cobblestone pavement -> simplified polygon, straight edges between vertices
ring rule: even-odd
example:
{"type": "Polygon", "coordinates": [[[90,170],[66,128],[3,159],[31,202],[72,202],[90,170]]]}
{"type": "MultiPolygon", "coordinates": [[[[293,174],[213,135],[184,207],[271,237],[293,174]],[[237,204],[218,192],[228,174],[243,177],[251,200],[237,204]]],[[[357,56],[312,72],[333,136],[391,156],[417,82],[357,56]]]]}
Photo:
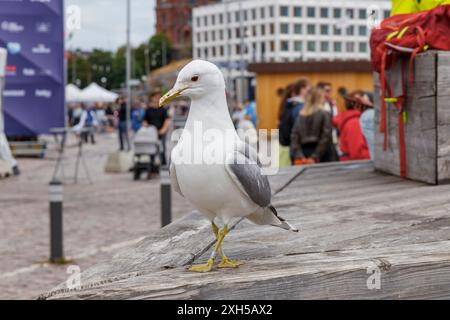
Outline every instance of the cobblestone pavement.
{"type": "MultiPolygon", "coordinates": [[[[89,184],[83,179],[76,185],[68,181],[64,187],[64,237],[65,255],[72,260],[71,264],[79,266],[82,270],[109,258],[124,246],[156,231],[160,228],[160,187],[158,179],[133,182],[131,173],[121,174],[105,174],[103,170],[108,154],[116,150],[117,141],[115,136],[106,134],[98,137],[97,145],[87,145],[84,152],[94,184],[89,184]]],[[[30,299],[66,280],[69,276],[67,266],[55,266],[47,263],[49,252],[49,230],[48,185],[56,160],[56,146],[51,142],[46,159],[19,159],[22,176],[0,181],[0,299],[30,299]]],[[[191,210],[191,206],[182,198],[173,192],[173,218],[177,219],[191,210]]],[[[75,140],[69,139],[65,172],[67,176],[74,171],[76,150],[75,140]]],[[[80,177],[85,173],[81,169],[80,177]]]]}

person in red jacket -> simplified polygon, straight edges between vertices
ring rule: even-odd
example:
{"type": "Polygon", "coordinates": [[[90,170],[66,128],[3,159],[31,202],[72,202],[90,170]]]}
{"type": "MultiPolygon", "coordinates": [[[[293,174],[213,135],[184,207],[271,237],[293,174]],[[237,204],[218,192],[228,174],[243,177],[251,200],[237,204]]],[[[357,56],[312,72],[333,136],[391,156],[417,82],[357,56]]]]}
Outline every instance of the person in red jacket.
{"type": "Polygon", "coordinates": [[[339,143],[341,154],[340,159],[341,161],[364,160],[370,159],[370,154],[368,146],[360,126],[360,120],[361,112],[358,106],[364,94],[365,93],[357,91],[346,97],[346,111],[333,118],[333,125],[338,128],[340,134],[339,143]]]}

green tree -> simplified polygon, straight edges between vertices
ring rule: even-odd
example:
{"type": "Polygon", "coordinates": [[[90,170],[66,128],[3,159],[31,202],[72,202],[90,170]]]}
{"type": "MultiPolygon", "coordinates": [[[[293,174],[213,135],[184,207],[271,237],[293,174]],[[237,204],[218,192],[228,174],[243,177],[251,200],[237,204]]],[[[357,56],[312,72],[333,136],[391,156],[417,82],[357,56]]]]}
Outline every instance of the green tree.
{"type": "Polygon", "coordinates": [[[152,70],[159,68],[166,64],[170,63],[171,58],[171,54],[172,48],[169,40],[165,34],[161,33],[157,33],[149,39],[149,43],[150,65],[152,70]]]}

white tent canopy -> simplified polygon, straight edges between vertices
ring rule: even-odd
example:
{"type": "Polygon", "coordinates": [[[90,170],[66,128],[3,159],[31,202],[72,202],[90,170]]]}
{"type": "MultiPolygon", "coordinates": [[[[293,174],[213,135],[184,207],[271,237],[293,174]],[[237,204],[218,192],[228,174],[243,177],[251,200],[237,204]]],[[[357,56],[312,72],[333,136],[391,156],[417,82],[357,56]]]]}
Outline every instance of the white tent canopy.
{"type": "Polygon", "coordinates": [[[70,84],[66,86],[66,102],[71,103],[78,102],[82,101],[82,92],[78,87],[73,84],[70,84]]]}
{"type": "Polygon", "coordinates": [[[82,97],[81,101],[86,102],[113,102],[117,99],[119,95],[115,93],[111,92],[107,90],[95,83],[91,83],[88,87],[81,91],[82,97]]]}
{"type": "Polygon", "coordinates": [[[80,90],[76,85],[70,84],[66,86],[66,102],[69,103],[83,102],[87,103],[102,102],[107,103],[116,101],[119,95],[113,92],[111,92],[98,85],[95,83],[91,83],[89,86],[82,90],[80,90]]]}

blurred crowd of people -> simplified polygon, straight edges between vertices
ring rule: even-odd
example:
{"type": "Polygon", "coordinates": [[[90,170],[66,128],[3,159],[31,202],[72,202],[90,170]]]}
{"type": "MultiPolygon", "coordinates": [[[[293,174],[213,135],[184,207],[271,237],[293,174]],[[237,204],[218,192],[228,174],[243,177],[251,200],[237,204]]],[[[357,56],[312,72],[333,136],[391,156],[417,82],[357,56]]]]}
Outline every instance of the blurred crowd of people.
{"type": "Polygon", "coordinates": [[[332,83],[322,82],[313,87],[307,79],[302,79],[277,92],[282,98],[279,115],[280,166],[296,165],[340,161],[364,160],[373,158],[374,128],[373,94],[359,90],[348,94],[342,87],[339,91],[345,102],[345,106],[340,110],[332,96],[333,92],[332,83]]]}
{"type": "Polygon", "coordinates": [[[115,103],[95,103],[91,105],[81,104],[73,104],[69,106],[68,111],[69,124],[75,132],[80,132],[81,137],[86,143],[90,142],[95,144],[95,133],[118,133],[118,143],[120,151],[131,151],[132,138],[138,134],[141,130],[145,130],[150,127],[155,128],[158,133],[158,137],[162,147],[160,160],[162,165],[167,165],[166,137],[171,125],[171,120],[175,112],[187,113],[187,109],[180,105],[173,104],[170,106],[159,108],[159,101],[162,95],[161,89],[157,88],[150,93],[148,97],[133,99],[130,114],[130,132],[128,132],[127,121],[128,117],[127,112],[127,98],[122,96],[117,99],[115,103]]]}

